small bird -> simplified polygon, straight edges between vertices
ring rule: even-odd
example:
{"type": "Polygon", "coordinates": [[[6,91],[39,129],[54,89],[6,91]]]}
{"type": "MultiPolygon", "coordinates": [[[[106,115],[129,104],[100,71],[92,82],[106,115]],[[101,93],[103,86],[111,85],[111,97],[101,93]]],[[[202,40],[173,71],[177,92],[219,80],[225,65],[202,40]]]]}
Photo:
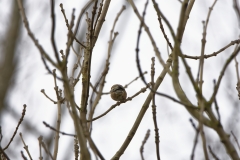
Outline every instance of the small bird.
{"type": "Polygon", "coordinates": [[[111,92],[111,97],[113,100],[122,102],[123,101],[127,98],[127,94],[123,86],[118,84],[116,84],[112,86],[111,89],[110,94],[111,92]]]}

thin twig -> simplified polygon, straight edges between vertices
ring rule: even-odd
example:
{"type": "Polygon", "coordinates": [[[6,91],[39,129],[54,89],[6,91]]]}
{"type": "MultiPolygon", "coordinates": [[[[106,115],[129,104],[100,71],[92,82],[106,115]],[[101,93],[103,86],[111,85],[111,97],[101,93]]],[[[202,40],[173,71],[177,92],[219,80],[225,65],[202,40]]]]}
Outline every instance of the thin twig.
{"type": "MultiPolygon", "coordinates": [[[[220,125],[221,125],[221,117],[219,112],[219,108],[216,98],[215,98],[214,102],[216,111],[217,113],[218,120],[220,125]]],[[[214,87],[216,85],[216,81],[214,78],[214,82],[213,80],[214,83],[214,87]]]]}
{"type": "Polygon", "coordinates": [[[40,135],[38,139],[39,143],[39,152],[40,156],[39,154],[39,160],[43,160],[42,151],[42,141],[43,137],[41,136],[40,135]]]}
{"type": "Polygon", "coordinates": [[[53,156],[52,155],[48,148],[46,146],[44,142],[42,141],[41,140],[41,144],[47,154],[48,155],[49,155],[52,160],[53,160],[53,156]]]}
{"type": "MultiPolygon", "coordinates": [[[[142,76],[139,76],[137,77],[127,84],[123,86],[125,87],[123,88],[126,88],[135,81],[137,81],[139,77],[140,78],[142,76]]],[[[146,70],[144,73],[143,71],[143,75],[148,73],[147,72],[146,70]]]]}
{"type": "MultiPolygon", "coordinates": [[[[240,78],[239,74],[238,63],[236,56],[234,59],[235,59],[235,66],[236,70],[237,82],[240,82],[240,78]]],[[[236,45],[236,49],[237,47],[239,45],[236,45]]]]}
{"type": "Polygon", "coordinates": [[[232,130],[231,133],[232,134],[237,145],[240,152],[240,146],[237,138],[233,132],[232,130]]]}
{"type": "Polygon", "coordinates": [[[23,147],[26,151],[30,159],[32,160],[31,154],[30,153],[28,149],[28,146],[26,145],[22,136],[22,135],[21,131],[19,134],[22,141],[24,145],[24,147],[23,147]]]}
{"type": "MultiPolygon", "coordinates": [[[[54,89],[56,94],[57,100],[57,117],[56,130],[58,131],[60,130],[61,120],[61,102],[62,98],[59,92],[58,85],[57,87],[56,74],[56,69],[54,69],[53,72],[54,85],[54,89]]],[[[59,145],[59,141],[60,135],[59,137],[59,132],[55,132],[54,148],[53,157],[55,159],[57,159],[59,145]]]]}
{"type": "Polygon", "coordinates": [[[147,2],[146,2],[144,10],[142,14],[142,17],[138,32],[137,40],[136,49],[136,60],[137,66],[139,73],[139,74],[141,77],[141,78],[145,85],[147,84],[147,83],[144,76],[143,75],[143,74],[140,63],[139,56],[139,48],[140,40],[142,29],[144,22],[144,17],[146,13],[146,10],[148,3],[148,0],[147,1],[147,2]]]}
{"type": "Polygon", "coordinates": [[[168,20],[161,11],[159,7],[158,6],[158,5],[155,0],[152,0],[154,8],[157,14],[158,18],[159,19],[163,19],[167,26],[170,31],[171,35],[174,40],[176,39],[176,36],[173,28],[168,20]]]}
{"type": "Polygon", "coordinates": [[[97,24],[94,30],[94,34],[93,39],[94,37],[93,46],[94,46],[96,42],[102,27],[106,17],[107,12],[111,2],[111,0],[105,0],[105,2],[102,9],[101,14],[97,22],[97,24]]]}
{"type": "MultiPolygon", "coordinates": [[[[94,111],[93,109],[94,105],[93,107],[94,103],[98,102],[97,101],[97,98],[101,96],[99,95],[103,93],[101,93],[102,91],[100,87],[99,91],[101,92],[97,92],[97,95],[93,103],[93,99],[96,92],[93,90],[96,90],[99,86],[100,82],[106,83],[102,81],[103,76],[104,78],[105,72],[103,72],[99,78],[94,86],[92,86],[91,82],[90,85],[92,89],[93,87],[93,89],[90,99],[90,105],[89,109],[90,107],[90,112],[88,118],[89,119],[91,119],[93,115],[94,111]]],[[[90,123],[89,125],[88,123],[89,133],[91,136],[92,128],[92,123],[90,123]]]]}
{"type": "Polygon", "coordinates": [[[138,11],[133,1],[134,0],[128,0],[128,1],[131,5],[140,22],[141,22],[150,40],[155,52],[156,56],[161,64],[162,64],[163,68],[165,65],[165,63],[157,46],[155,40],[154,40],[152,35],[149,29],[149,28],[144,21],[143,18],[138,11]]]}
{"type": "Polygon", "coordinates": [[[50,126],[50,125],[43,121],[43,124],[47,127],[54,131],[59,133],[63,135],[75,137],[76,135],[75,134],[71,134],[63,132],[58,130],[53,127],[50,126]]]}
{"type": "Polygon", "coordinates": [[[198,129],[191,118],[190,121],[192,125],[196,132],[194,140],[194,142],[191,154],[191,160],[194,160],[194,154],[198,141],[199,131],[199,127],[198,129]]]}
{"type": "MultiPolygon", "coordinates": [[[[144,19],[144,17],[146,13],[147,3],[148,5],[148,0],[147,1],[147,2],[146,2],[144,10],[142,14],[142,17],[139,17],[142,19],[140,19],[141,21],[138,32],[137,40],[136,49],[135,48],[136,54],[136,62],[138,71],[141,78],[145,85],[147,86],[147,82],[146,81],[143,73],[141,68],[139,56],[139,47],[141,35],[142,31],[141,31],[143,26],[145,26],[144,19]]],[[[134,9],[135,13],[137,13],[137,15],[139,14],[136,9],[136,7],[133,1],[131,0],[129,0],[130,3],[134,9]]],[[[152,91],[153,91],[152,88],[148,88],[152,91]]],[[[164,61],[163,64],[165,65],[164,61]]],[[[154,93],[156,93],[155,91],[154,93]]],[[[146,27],[145,28],[146,30],[146,27]]]]}
{"type": "Polygon", "coordinates": [[[9,142],[5,148],[2,149],[5,150],[9,147],[9,146],[13,140],[17,132],[19,127],[22,122],[26,112],[26,108],[27,106],[25,103],[23,106],[22,115],[15,130],[14,133],[9,142]]]}
{"type": "MultiPolygon", "coordinates": [[[[86,46],[79,41],[74,34],[71,29],[73,27],[69,27],[72,25],[69,25],[68,20],[66,16],[65,11],[63,7],[63,6],[62,2],[60,5],[61,11],[64,17],[66,25],[70,35],[74,38],[74,40],[78,43],[83,47],[86,48],[86,46]]],[[[74,12],[71,14],[74,15],[74,12]]]]}
{"type": "MultiPolygon", "coordinates": [[[[43,55],[41,55],[41,59],[44,65],[46,70],[48,71],[48,73],[52,75],[53,74],[48,65],[43,55]]],[[[58,80],[62,81],[62,78],[61,77],[57,77],[58,80]]]]}
{"type": "Polygon", "coordinates": [[[103,5],[103,0],[102,1],[102,2],[100,2],[99,6],[100,4],[97,17],[95,21],[94,28],[94,30],[96,30],[96,26],[100,17],[102,10],[103,5]]]}
{"type": "MultiPolygon", "coordinates": [[[[25,11],[23,7],[22,1],[21,0],[17,0],[18,5],[21,16],[23,20],[24,25],[30,38],[31,38],[35,45],[38,49],[41,55],[41,58],[44,65],[47,71],[51,74],[53,73],[51,71],[47,64],[45,59],[47,59],[54,67],[58,68],[58,66],[50,57],[46,52],[42,46],[40,45],[38,41],[35,37],[29,26],[29,24],[26,16],[25,11]]],[[[63,80],[59,77],[56,77],[60,80],[63,80]]]]}
{"type": "Polygon", "coordinates": [[[159,15],[158,19],[160,24],[160,28],[168,45],[171,49],[172,51],[173,49],[173,47],[166,34],[162,23],[161,17],[159,15]]]}
{"type": "Polygon", "coordinates": [[[214,88],[214,91],[209,101],[211,103],[213,102],[217,93],[222,79],[226,69],[230,63],[235,57],[239,52],[240,51],[240,47],[239,47],[235,50],[234,51],[226,61],[221,71],[216,84],[214,88]]]}
{"type": "Polygon", "coordinates": [[[41,89],[41,91],[44,95],[44,96],[55,104],[57,104],[57,102],[52,99],[46,94],[44,89],[41,89]]]}
{"type": "Polygon", "coordinates": [[[22,150],[21,152],[20,152],[22,157],[24,160],[28,160],[26,156],[24,154],[22,150]]]}
{"type": "Polygon", "coordinates": [[[74,37],[76,37],[76,35],[80,27],[81,20],[83,15],[87,9],[91,6],[92,3],[96,1],[97,0],[89,0],[84,6],[81,10],[81,12],[79,14],[76,25],[74,32],[74,37]]]}
{"type": "Polygon", "coordinates": [[[143,152],[144,150],[144,146],[146,143],[150,135],[150,129],[148,129],[146,133],[143,141],[142,142],[142,146],[141,144],[140,151],[141,159],[144,160],[143,152]]]}
{"type": "Polygon", "coordinates": [[[105,159],[99,150],[90,136],[88,134],[88,139],[89,145],[94,153],[102,160],[106,160],[105,159]]]}
{"type": "Polygon", "coordinates": [[[208,146],[209,151],[215,160],[220,160],[216,155],[216,153],[215,155],[211,148],[212,147],[208,146]]]}
{"type": "MultiPolygon", "coordinates": [[[[237,78],[237,87],[236,88],[238,92],[238,96],[240,100],[240,78],[239,73],[238,62],[236,57],[236,55],[234,59],[235,61],[236,74],[237,78]]],[[[237,49],[239,45],[238,43],[235,47],[235,49],[237,49]]]]}
{"type": "Polygon", "coordinates": [[[206,43],[207,29],[209,21],[213,8],[215,5],[217,1],[218,0],[215,0],[212,5],[209,9],[208,14],[206,19],[206,23],[203,22],[203,31],[202,36],[203,34],[202,40],[201,53],[201,57],[199,63],[199,67],[197,79],[197,83],[199,84],[200,94],[196,97],[198,97],[198,101],[200,108],[200,114],[199,127],[202,140],[202,142],[205,159],[208,160],[209,158],[207,150],[207,145],[206,138],[204,133],[203,120],[203,113],[205,109],[204,101],[202,93],[204,92],[202,91],[203,85],[203,81],[204,63],[204,59],[205,47],[206,43]],[[200,77],[200,81],[198,81],[199,79],[200,77]]]}
{"type": "Polygon", "coordinates": [[[52,22],[51,37],[51,41],[55,56],[59,65],[60,61],[57,48],[54,35],[55,33],[55,12],[54,14],[55,1],[53,0],[51,0],[51,18],[52,22]]]}
{"type": "MultiPolygon", "coordinates": [[[[222,52],[233,45],[238,44],[240,43],[240,39],[239,39],[232,41],[228,44],[222,48],[217,51],[212,53],[213,54],[204,55],[205,60],[206,59],[211,57],[216,56],[220,53],[222,52]]],[[[201,56],[188,56],[190,55],[183,54],[183,57],[186,58],[193,59],[197,60],[201,58],[201,56]]]]}
{"type": "Polygon", "coordinates": [[[67,46],[65,50],[65,56],[66,54],[65,58],[62,59],[66,60],[63,62],[65,62],[63,66],[64,67],[65,67],[66,69],[67,65],[68,58],[70,54],[70,49],[74,41],[73,42],[74,38],[76,41],[76,37],[74,35],[73,37],[72,30],[74,26],[75,16],[75,9],[73,9],[72,12],[70,24],[68,30],[68,32],[67,37],[68,35],[67,44],[66,42],[67,46]]]}
{"type": "MultiPolygon", "coordinates": [[[[157,159],[160,160],[160,154],[159,139],[159,135],[157,121],[156,110],[155,97],[155,93],[153,93],[152,102],[152,112],[154,125],[155,137],[156,151],[157,159]]],[[[151,80],[152,88],[154,88],[154,83],[155,67],[155,58],[153,57],[152,56],[151,72],[151,80]]]]}

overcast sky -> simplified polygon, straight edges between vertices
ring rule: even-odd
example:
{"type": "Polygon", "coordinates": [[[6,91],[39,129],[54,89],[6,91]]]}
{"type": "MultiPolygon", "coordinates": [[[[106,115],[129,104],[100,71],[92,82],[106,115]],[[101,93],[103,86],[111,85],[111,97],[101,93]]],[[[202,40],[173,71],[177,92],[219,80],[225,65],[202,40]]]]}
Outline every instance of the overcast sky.
{"type": "MultiPolygon", "coordinates": [[[[22,126],[28,122],[36,130],[29,133],[25,127],[19,127],[34,159],[39,158],[38,142],[37,138],[41,135],[48,136],[54,132],[43,125],[42,120],[53,126],[56,124],[57,106],[53,104],[39,91],[44,88],[47,94],[55,100],[54,82],[52,76],[48,74],[41,60],[40,53],[28,36],[26,30],[22,27],[22,33],[17,52],[17,58],[21,59],[17,69],[17,78],[13,88],[8,96],[9,106],[20,116],[15,118],[9,111],[1,120],[4,138],[2,142],[2,147],[7,143],[16,126],[21,114],[23,103],[28,105],[22,126]]],[[[93,51],[91,76],[91,80],[94,84],[102,72],[102,67],[105,62],[107,55],[109,36],[114,20],[122,5],[126,5],[126,9],[122,14],[116,25],[115,31],[119,33],[114,43],[111,59],[110,70],[107,77],[104,91],[109,92],[112,85],[117,84],[125,85],[139,75],[136,65],[135,54],[137,36],[140,23],[129,4],[124,0],[112,1],[101,32],[93,51]]],[[[183,160],[190,159],[195,132],[189,121],[192,117],[185,108],[167,99],[157,96],[156,100],[157,110],[157,117],[160,139],[160,154],[162,160],[183,160]]],[[[104,117],[93,123],[92,138],[106,159],[110,159],[121,146],[134,122],[149,92],[148,91],[129,102],[117,107],[104,117]]],[[[220,49],[239,37],[239,28],[232,1],[228,0],[217,1],[212,13],[207,32],[207,41],[205,53],[210,54],[220,49]]],[[[50,35],[51,31],[50,2],[38,0],[26,0],[25,7],[31,28],[40,43],[53,58],[53,50],[51,46],[50,35]]],[[[182,49],[185,54],[197,56],[201,54],[202,21],[206,19],[209,7],[213,4],[213,0],[205,0],[203,1],[196,1],[191,12],[182,42],[182,49]]],[[[145,146],[144,155],[146,160],[156,160],[154,126],[152,120],[151,106],[146,113],[132,141],[121,158],[125,160],[136,160],[140,159],[139,149],[147,129],[151,130],[150,136],[145,146]]],[[[217,97],[223,125],[227,131],[229,123],[236,123],[236,118],[231,116],[233,109],[233,102],[237,100],[235,64],[231,63],[225,75],[217,97]]],[[[69,20],[74,7],[76,18],[86,1],[73,0],[63,1],[55,0],[56,32],[55,36],[58,50],[66,48],[67,30],[59,5],[62,2],[69,20]]],[[[217,79],[225,61],[233,51],[235,47],[231,47],[215,57],[205,60],[203,93],[208,100],[213,92],[213,79],[217,79]]],[[[166,43],[160,30],[156,13],[150,0],[146,13],[145,20],[165,61],[168,56],[166,43]]],[[[143,71],[149,71],[145,78],[150,82],[151,57],[155,56],[153,48],[147,35],[143,29],[140,44],[140,60],[143,71]]],[[[159,6],[173,27],[176,34],[181,4],[176,0],[158,0],[159,6]]],[[[60,135],[60,141],[59,160],[73,159],[74,152],[72,144],[74,138],[60,135]]],[[[196,95],[183,66],[180,64],[180,81],[184,91],[193,104],[197,104],[196,95]]],[[[9,0],[0,0],[0,35],[4,32],[4,28],[8,26],[9,0]]],[[[172,80],[168,74],[159,88],[159,91],[177,98],[172,85],[172,80]]],[[[72,120],[67,111],[63,109],[64,113],[60,130],[69,133],[74,133],[72,120]]],[[[99,104],[94,117],[102,113],[115,103],[108,95],[104,95],[99,104]]],[[[9,153],[11,159],[19,159],[23,145],[18,143],[19,136],[18,133],[12,144],[16,155],[9,153]]],[[[126,89],[129,97],[144,87],[143,82],[139,79],[126,89]]],[[[211,137],[210,143],[220,144],[219,138],[214,132],[206,128],[207,137],[211,137]]],[[[197,77],[198,60],[187,60],[190,66],[194,76],[197,77]]],[[[75,88],[76,102],[80,105],[81,81],[75,88]]],[[[197,160],[203,157],[200,137],[195,156],[197,160]]],[[[135,0],[136,6],[141,14],[145,3],[145,0],[135,0]]],[[[156,57],[156,78],[160,74],[163,68],[156,57]]],[[[84,17],[79,31],[84,31],[86,24],[84,17]]],[[[69,69],[73,65],[74,57],[73,53],[69,63],[69,69]]],[[[165,29],[173,45],[169,32],[165,25],[165,29]]],[[[239,134],[239,129],[235,128],[235,132],[239,134]]],[[[223,145],[217,145],[224,151],[223,145]]],[[[62,88],[61,81],[58,86],[62,88]]]]}

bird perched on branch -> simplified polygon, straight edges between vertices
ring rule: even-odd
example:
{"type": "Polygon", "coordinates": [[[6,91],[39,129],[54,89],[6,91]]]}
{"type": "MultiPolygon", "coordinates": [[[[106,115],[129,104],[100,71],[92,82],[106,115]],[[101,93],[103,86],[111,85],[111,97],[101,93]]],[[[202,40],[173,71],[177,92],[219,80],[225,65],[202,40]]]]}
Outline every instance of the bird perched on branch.
{"type": "Polygon", "coordinates": [[[126,100],[127,96],[127,92],[126,92],[124,87],[122,85],[116,84],[112,86],[111,89],[110,94],[111,92],[111,97],[113,100],[122,102],[122,101],[126,100]]]}

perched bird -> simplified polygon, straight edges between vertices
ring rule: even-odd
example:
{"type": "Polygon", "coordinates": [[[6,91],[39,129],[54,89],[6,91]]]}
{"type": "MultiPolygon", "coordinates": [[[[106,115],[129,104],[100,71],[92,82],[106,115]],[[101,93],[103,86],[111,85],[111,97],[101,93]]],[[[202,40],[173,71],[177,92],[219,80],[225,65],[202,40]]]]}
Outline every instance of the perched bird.
{"type": "Polygon", "coordinates": [[[122,102],[123,101],[127,98],[127,94],[123,86],[118,84],[116,84],[112,86],[111,89],[110,94],[111,92],[111,97],[113,100],[122,102]]]}

